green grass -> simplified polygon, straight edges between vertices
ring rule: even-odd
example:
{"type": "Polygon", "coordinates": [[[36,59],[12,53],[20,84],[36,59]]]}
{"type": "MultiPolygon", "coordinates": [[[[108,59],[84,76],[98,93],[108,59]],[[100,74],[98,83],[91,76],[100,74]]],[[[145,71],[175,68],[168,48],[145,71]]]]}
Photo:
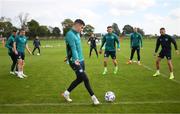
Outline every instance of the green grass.
{"type": "MultiPolygon", "coordinates": [[[[152,75],[155,71],[155,57],[152,57],[155,46],[155,40],[144,40],[144,49],[141,50],[142,62],[148,69],[142,66],[136,65],[138,64],[126,65],[130,53],[129,40],[124,40],[121,44],[121,51],[117,53],[117,59],[119,63],[119,71],[117,75],[113,75],[113,65],[110,58],[108,64],[108,74],[105,76],[102,75],[103,69],[103,54],[97,59],[94,52],[91,59],[88,58],[89,48],[87,44],[83,41],[83,50],[85,58],[86,67],[86,71],[90,80],[93,89],[96,95],[102,104],[98,106],[93,106],[90,97],[83,84],[80,85],[72,92],[71,97],[73,99],[73,103],[66,103],[60,95],[69,85],[75,78],[75,75],[68,65],[63,62],[65,55],[65,48],[64,41],[42,41],[42,45],[48,44],[55,46],[52,48],[42,48],[42,56],[34,56],[26,54],[25,72],[29,77],[25,79],[20,79],[14,76],[9,75],[9,71],[11,62],[6,49],[1,47],[0,50],[0,113],[71,113],[132,113],[130,112],[139,113],[180,113],[180,82],[180,61],[180,56],[175,55],[174,48],[173,49],[173,59],[175,79],[179,82],[172,81],[168,79],[169,73],[166,59],[163,60],[161,64],[161,72],[165,75],[154,78],[152,75]],[[116,94],[116,99],[114,103],[106,103],[104,100],[104,96],[105,92],[110,90],[116,94]],[[19,104],[21,105],[14,105],[19,104]]],[[[178,45],[180,46],[180,41],[177,41],[178,45]]],[[[32,44],[32,42],[28,43],[32,44]]]]}

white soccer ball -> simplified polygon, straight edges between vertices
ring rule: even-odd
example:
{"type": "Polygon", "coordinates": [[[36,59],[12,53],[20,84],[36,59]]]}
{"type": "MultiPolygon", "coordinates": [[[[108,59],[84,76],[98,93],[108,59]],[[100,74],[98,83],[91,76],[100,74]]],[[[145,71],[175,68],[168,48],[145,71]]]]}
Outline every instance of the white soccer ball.
{"type": "Polygon", "coordinates": [[[105,93],[105,100],[109,102],[113,102],[115,99],[115,94],[111,91],[109,91],[105,93]]]}
{"type": "Polygon", "coordinates": [[[37,53],[38,57],[40,54],[41,53],[37,53]]]}
{"type": "Polygon", "coordinates": [[[92,42],[88,42],[89,46],[91,43],[92,42]]]}
{"type": "Polygon", "coordinates": [[[97,40],[95,40],[97,44],[98,42],[100,41],[96,39],[97,40]]]}

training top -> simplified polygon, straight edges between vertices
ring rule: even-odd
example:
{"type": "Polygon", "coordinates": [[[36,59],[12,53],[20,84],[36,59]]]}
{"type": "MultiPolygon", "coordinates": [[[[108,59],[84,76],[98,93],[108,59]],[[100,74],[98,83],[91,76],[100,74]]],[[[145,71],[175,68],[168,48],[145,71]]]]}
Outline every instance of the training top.
{"type": "Polygon", "coordinates": [[[24,53],[26,47],[27,41],[27,37],[26,36],[18,35],[17,37],[16,35],[15,41],[16,43],[16,47],[18,52],[23,52],[24,53]]]}
{"type": "Polygon", "coordinates": [[[15,42],[15,36],[13,35],[11,35],[8,39],[5,46],[8,48],[8,53],[11,53],[9,54],[13,53],[13,49],[12,51],[13,47],[13,43],[15,42]]]}
{"type": "Polygon", "coordinates": [[[161,45],[162,49],[161,51],[166,52],[170,52],[171,50],[171,43],[173,43],[176,50],[178,50],[177,45],[175,39],[173,39],[170,35],[164,34],[166,35],[160,35],[162,36],[158,37],[156,44],[155,52],[157,53],[158,50],[160,45],[161,45]]]}
{"type": "Polygon", "coordinates": [[[130,44],[131,48],[134,47],[142,47],[143,46],[142,41],[142,35],[136,32],[135,32],[131,34],[130,40],[130,44]]]}
{"type": "Polygon", "coordinates": [[[66,34],[65,38],[66,48],[67,57],[68,61],[73,63],[77,60],[82,61],[84,60],[82,50],[81,44],[80,33],[79,33],[73,29],[69,30],[66,34]]]}
{"type": "Polygon", "coordinates": [[[102,39],[102,44],[100,49],[102,49],[102,48],[104,45],[105,43],[105,51],[116,51],[116,42],[117,44],[117,48],[120,48],[120,43],[117,35],[113,33],[107,33],[102,39]]]}

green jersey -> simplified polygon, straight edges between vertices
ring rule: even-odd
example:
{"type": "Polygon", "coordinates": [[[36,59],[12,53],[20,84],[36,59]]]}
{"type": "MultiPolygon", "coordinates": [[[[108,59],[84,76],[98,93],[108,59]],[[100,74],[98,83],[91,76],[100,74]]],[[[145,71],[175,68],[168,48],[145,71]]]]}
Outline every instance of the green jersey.
{"type": "Polygon", "coordinates": [[[27,37],[26,36],[22,36],[20,35],[15,38],[16,46],[18,52],[23,52],[24,53],[26,47],[27,41],[27,37]]]}
{"type": "Polygon", "coordinates": [[[65,37],[66,47],[67,57],[70,63],[71,62],[73,63],[77,60],[82,61],[84,60],[82,50],[81,43],[80,34],[73,29],[69,30],[71,31],[68,31],[65,37]]]}
{"type": "Polygon", "coordinates": [[[8,39],[5,46],[8,48],[8,53],[13,53],[13,49],[12,51],[13,48],[13,45],[15,41],[15,36],[13,35],[11,35],[8,39]]]}
{"type": "Polygon", "coordinates": [[[102,48],[104,45],[105,43],[105,51],[116,51],[116,45],[115,45],[117,42],[117,48],[120,48],[120,43],[117,35],[113,33],[109,33],[105,35],[102,40],[102,44],[100,49],[102,49],[102,48]]]}
{"type": "Polygon", "coordinates": [[[142,43],[142,38],[141,34],[140,34],[136,32],[135,32],[131,34],[130,41],[131,45],[130,43],[131,48],[134,47],[142,47],[143,46],[142,43]]]}

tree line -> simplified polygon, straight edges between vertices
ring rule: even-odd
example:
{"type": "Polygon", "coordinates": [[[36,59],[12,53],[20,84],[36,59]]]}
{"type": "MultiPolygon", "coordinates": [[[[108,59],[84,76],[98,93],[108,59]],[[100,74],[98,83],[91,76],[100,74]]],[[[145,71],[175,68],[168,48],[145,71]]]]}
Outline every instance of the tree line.
{"type": "MultiPolygon", "coordinates": [[[[27,32],[27,36],[31,38],[32,39],[36,37],[36,36],[43,37],[57,37],[57,38],[65,35],[68,30],[73,26],[73,20],[69,19],[65,19],[61,22],[62,28],[62,32],[61,29],[58,27],[54,27],[50,26],[42,25],[36,20],[34,19],[28,20],[28,14],[20,14],[18,17],[20,23],[20,27],[19,28],[14,26],[11,22],[11,19],[4,17],[0,17],[0,34],[1,34],[6,37],[8,37],[13,29],[19,29],[21,28],[26,30],[27,32]]],[[[116,33],[119,37],[120,36],[124,34],[131,34],[133,31],[133,27],[130,25],[125,25],[122,30],[122,33],[120,30],[117,23],[112,23],[112,25],[115,35],[116,33]]],[[[83,34],[85,37],[89,37],[93,32],[94,34],[95,27],[89,24],[87,24],[84,28],[82,36],[83,34]]],[[[145,35],[145,33],[142,28],[138,28],[138,32],[142,35],[145,35]]]]}

